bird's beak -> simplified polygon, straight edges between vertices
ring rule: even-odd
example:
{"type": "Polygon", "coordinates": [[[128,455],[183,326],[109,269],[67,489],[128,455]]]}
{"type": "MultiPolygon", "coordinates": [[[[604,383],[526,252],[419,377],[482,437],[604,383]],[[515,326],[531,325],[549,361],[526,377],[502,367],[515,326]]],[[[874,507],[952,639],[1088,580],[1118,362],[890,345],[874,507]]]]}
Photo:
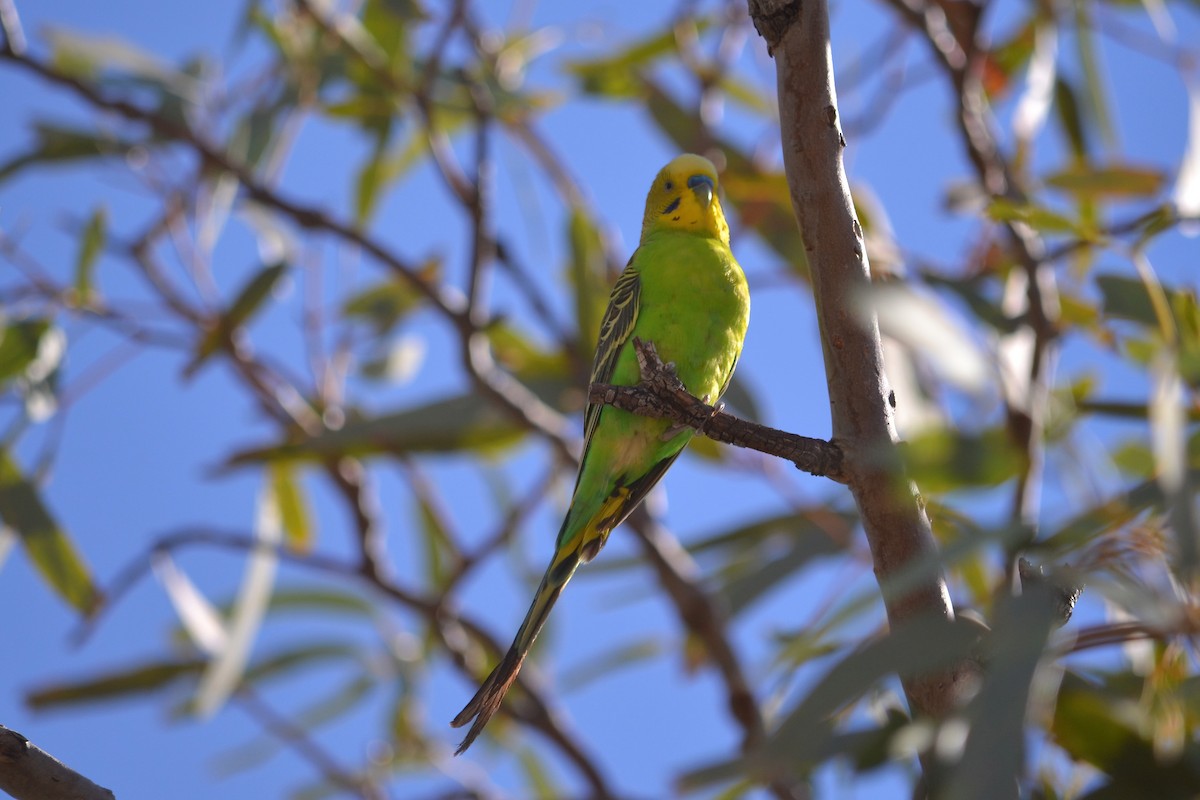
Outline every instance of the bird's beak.
{"type": "Polygon", "coordinates": [[[702,174],[697,174],[688,178],[687,185],[692,190],[696,197],[702,208],[706,208],[710,206],[713,200],[715,187],[713,181],[709,176],[702,174]]]}

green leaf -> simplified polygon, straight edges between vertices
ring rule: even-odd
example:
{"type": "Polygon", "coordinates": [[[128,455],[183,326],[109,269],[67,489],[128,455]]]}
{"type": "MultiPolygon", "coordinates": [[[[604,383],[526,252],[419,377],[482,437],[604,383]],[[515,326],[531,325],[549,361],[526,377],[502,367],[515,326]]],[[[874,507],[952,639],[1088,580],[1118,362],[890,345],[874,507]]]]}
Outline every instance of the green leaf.
{"type": "MultiPolygon", "coordinates": [[[[381,282],[363,290],[346,300],[342,308],[343,315],[350,318],[358,318],[372,326],[376,337],[380,338],[393,329],[424,301],[424,297],[407,280],[396,278],[381,282]]],[[[432,258],[423,262],[417,270],[417,277],[434,284],[441,279],[442,263],[440,259],[432,258]]]]}
{"type": "Polygon", "coordinates": [[[294,469],[285,462],[277,462],[269,465],[270,485],[279,514],[286,546],[291,550],[302,553],[310,552],[314,541],[311,510],[308,505],[306,497],[296,478],[294,469]]]}
{"type": "MultiPolygon", "coordinates": [[[[641,94],[640,74],[659,59],[675,55],[678,51],[678,34],[675,26],[634,42],[616,52],[597,59],[573,61],[567,64],[567,71],[577,79],[583,93],[618,99],[634,98],[641,94]]],[[[710,21],[705,18],[693,19],[682,22],[692,27],[691,35],[697,35],[709,27],[710,21]]]]}
{"type": "Polygon", "coordinates": [[[940,669],[969,656],[979,648],[983,628],[960,620],[953,623],[930,615],[897,625],[890,633],[870,640],[834,664],[768,736],[766,743],[745,757],[693,771],[683,778],[684,787],[695,789],[747,775],[764,782],[777,780],[788,782],[805,779],[815,765],[840,755],[850,756],[864,771],[886,761],[889,741],[909,723],[903,713],[890,713],[886,727],[836,734],[831,716],[856,700],[889,675],[898,674],[904,677],[940,669]]]}
{"type": "Polygon", "coordinates": [[[197,658],[188,660],[153,661],[87,678],[78,681],[54,683],[32,690],[26,694],[25,701],[34,710],[44,710],[58,707],[84,705],[97,702],[120,700],[146,695],[164,689],[186,677],[198,675],[206,663],[204,659],[197,658]]]}
{"type": "Polygon", "coordinates": [[[27,167],[43,163],[55,163],[95,158],[121,154],[134,145],[130,142],[113,139],[101,133],[68,128],[46,123],[35,123],[36,143],[31,149],[0,165],[0,182],[9,179],[27,167]]]}
{"type": "Polygon", "coordinates": [[[358,172],[356,183],[354,203],[356,224],[361,227],[366,225],[375,209],[382,190],[394,176],[386,158],[386,136],[379,136],[374,148],[358,172]]]}
{"type": "Polygon", "coordinates": [[[801,511],[761,519],[703,539],[688,548],[699,557],[715,558],[721,566],[716,576],[723,596],[732,616],[739,614],[784,580],[815,560],[841,552],[844,548],[835,539],[830,529],[847,529],[853,525],[848,518],[825,511],[801,511]]]}
{"type": "Polygon", "coordinates": [[[50,587],[74,608],[84,614],[93,613],[104,598],[93,582],[88,569],[78,554],[72,541],[60,528],[42,501],[36,488],[22,473],[18,465],[7,450],[0,450],[0,518],[6,526],[16,531],[26,552],[50,587]]]}
{"type": "Polygon", "coordinates": [[[78,78],[115,84],[114,75],[128,82],[138,80],[144,85],[156,86],[182,97],[194,94],[195,79],[129,41],[110,35],[97,36],[55,27],[45,32],[45,38],[52,51],[51,60],[58,69],[78,78]]]}
{"type": "Polygon", "coordinates": [[[999,427],[975,433],[942,429],[933,429],[919,433],[905,444],[901,450],[910,476],[925,491],[934,492],[996,486],[1016,475],[1020,462],[1008,433],[999,427]]]}
{"type": "Polygon", "coordinates": [[[1070,83],[1063,79],[1060,72],[1055,84],[1055,97],[1054,108],[1075,159],[1080,162],[1086,159],[1089,150],[1087,135],[1088,128],[1084,125],[1076,91],[1070,83]]]}
{"type": "Polygon", "coordinates": [[[1105,166],[1093,166],[1081,164],[1043,177],[1045,185],[1085,198],[1131,198],[1156,196],[1165,186],[1165,174],[1157,169],[1116,164],[1105,166]]]}
{"type": "Polygon", "coordinates": [[[256,168],[265,158],[269,159],[275,139],[275,129],[283,106],[279,103],[255,106],[241,118],[234,128],[227,146],[228,152],[233,159],[251,169],[256,168]]]}
{"type": "Polygon", "coordinates": [[[940,781],[948,798],[988,800],[1006,800],[1013,797],[1023,773],[1025,720],[1036,671],[1055,625],[1055,603],[1049,587],[1026,585],[1020,597],[1011,597],[999,604],[993,620],[994,629],[987,641],[987,668],[982,685],[964,711],[970,732],[961,758],[940,781]]]}
{"type": "Polygon", "coordinates": [[[1084,239],[1091,239],[1095,238],[1085,225],[1062,214],[1032,203],[1019,203],[1003,198],[995,198],[989,205],[986,212],[990,219],[1003,222],[1014,221],[1023,222],[1044,233],[1070,233],[1084,239]]]}
{"type": "Polygon", "coordinates": [[[1194,798],[1200,791],[1200,749],[1190,737],[1185,740],[1182,753],[1178,758],[1164,759],[1156,755],[1154,747],[1136,727],[1137,717],[1130,713],[1133,701],[1125,699],[1105,686],[1089,683],[1075,673],[1067,672],[1062,680],[1051,728],[1053,739],[1071,758],[1090,765],[1107,776],[1108,797],[1194,798]]]}
{"type": "Polygon", "coordinates": [[[89,219],[82,236],[76,264],[75,289],[77,300],[80,304],[87,304],[92,296],[93,290],[93,276],[94,266],[106,242],[107,214],[106,207],[102,205],[97,207],[89,219]]]}
{"type": "MultiPolygon", "coordinates": [[[[1159,310],[1150,291],[1142,280],[1113,273],[1101,273],[1095,279],[1104,301],[1104,311],[1106,315],[1134,321],[1156,329],[1161,325],[1159,310]]],[[[1195,299],[1190,290],[1182,291],[1163,286],[1168,307],[1163,310],[1164,317],[1169,313],[1176,325],[1187,322],[1190,314],[1189,305],[1194,307],[1195,299]]]]}
{"type": "Polygon", "coordinates": [[[373,604],[359,595],[322,586],[310,588],[297,588],[293,587],[276,590],[270,600],[269,610],[271,614],[293,611],[309,614],[316,612],[323,613],[346,614],[354,616],[371,616],[375,610],[373,604]]]}
{"type": "Polygon", "coordinates": [[[497,362],[505,368],[525,381],[541,379],[564,379],[568,377],[569,362],[566,354],[560,350],[548,351],[542,349],[518,329],[504,321],[499,320],[489,326],[485,332],[497,362]]]}
{"type": "Polygon", "coordinates": [[[43,337],[51,327],[51,322],[46,319],[28,319],[5,326],[0,333],[0,385],[24,374],[25,370],[35,361],[43,337]]]}
{"type": "Polygon", "coordinates": [[[1072,39],[1077,47],[1078,63],[1082,68],[1086,90],[1087,107],[1094,122],[1094,128],[1098,129],[1103,140],[1111,147],[1116,148],[1116,135],[1108,105],[1104,83],[1095,43],[1095,25],[1090,17],[1091,6],[1085,2],[1072,2],[1071,7],[1075,13],[1074,35],[1072,39]]]}
{"type": "MultiPolygon", "coordinates": [[[[236,453],[226,463],[227,468],[276,460],[322,461],[331,457],[463,452],[484,450],[491,451],[514,444],[526,435],[528,430],[489,400],[474,391],[375,417],[352,419],[336,430],[327,430],[306,439],[236,453]]],[[[577,386],[560,379],[533,380],[527,385],[541,400],[560,410],[579,410],[582,398],[577,386]]]]}
{"type": "Polygon", "coordinates": [[[658,638],[649,638],[632,642],[618,647],[608,652],[593,656],[563,674],[561,681],[563,689],[567,691],[577,691],[601,679],[609,677],[618,670],[657,658],[667,652],[663,642],[658,638]]]}
{"type": "Polygon", "coordinates": [[[583,357],[590,360],[596,346],[600,325],[611,289],[606,260],[606,249],[599,229],[582,208],[572,208],[568,221],[568,238],[571,257],[568,276],[573,290],[578,328],[579,347],[583,357]]]}
{"type": "Polygon", "coordinates": [[[235,330],[247,323],[267,299],[277,283],[287,271],[288,265],[282,262],[260,269],[239,292],[227,310],[208,331],[198,345],[196,354],[185,368],[184,373],[185,377],[191,377],[215,353],[223,347],[235,330]]]}
{"type": "MultiPolygon", "coordinates": [[[[1152,479],[1134,485],[1129,489],[1076,515],[1055,531],[1037,543],[1038,549],[1047,554],[1046,560],[1063,556],[1071,551],[1089,543],[1098,537],[1128,524],[1149,509],[1161,510],[1166,505],[1162,490],[1156,480],[1152,479]]],[[[1186,482],[1187,486],[1195,486],[1200,479],[1200,471],[1192,469],[1188,474],[1186,482]]]]}
{"type": "Polygon", "coordinates": [[[434,499],[420,484],[420,478],[413,474],[411,483],[417,508],[417,523],[420,530],[425,560],[424,577],[428,586],[442,590],[448,571],[448,562],[452,562],[456,550],[452,535],[446,529],[441,511],[434,504],[434,499]]]}

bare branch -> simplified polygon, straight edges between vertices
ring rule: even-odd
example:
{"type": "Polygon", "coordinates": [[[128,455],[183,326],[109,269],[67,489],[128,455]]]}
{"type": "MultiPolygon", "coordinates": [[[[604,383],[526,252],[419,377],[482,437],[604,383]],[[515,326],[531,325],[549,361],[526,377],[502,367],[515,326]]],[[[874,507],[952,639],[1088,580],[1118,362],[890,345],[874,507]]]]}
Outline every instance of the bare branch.
{"type": "Polygon", "coordinates": [[[0,789],[17,800],[114,800],[115,796],[111,790],[98,786],[87,778],[71,769],[35,745],[19,733],[0,725],[0,789]]]}

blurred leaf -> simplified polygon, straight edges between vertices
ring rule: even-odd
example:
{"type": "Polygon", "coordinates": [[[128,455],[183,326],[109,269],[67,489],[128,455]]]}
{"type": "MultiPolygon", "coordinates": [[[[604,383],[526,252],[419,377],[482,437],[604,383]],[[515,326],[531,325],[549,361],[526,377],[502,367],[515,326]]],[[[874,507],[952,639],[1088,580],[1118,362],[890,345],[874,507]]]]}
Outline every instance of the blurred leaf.
{"type": "Polygon", "coordinates": [[[724,157],[725,165],[720,178],[721,189],[731,207],[736,208],[741,222],[755,231],[770,248],[798,275],[808,278],[807,255],[792,207],[785,174],[781,172],[763,173],[754,161],[730,141],[700,135],[707,128],[693,110],[686,109],[666,91],[649,79],[644,79],[645,107],[660,130],[681,150],[691,152],[704,152],[710,149],[719,150],[724,157]]]}
{"type": "Polygon", "coordinates": [[[987,285],[994,282],[994,278],[988,275],[946,276],[925,272],[921,276],[927,284],[934,287],[947,289],[960,298],[970,309],[974,315],[1000,333],[1010,334],[1019,329],[1021,321],[1008,316],[1001,308],[998,300],[994,300],[987,295],[987,285]]]}
{"type": "Polygon", "coordinates": [[[122,154],[134,146],[131,142],[113,139],[98,132],[78,130],[45,123],[35,123],[36,143],[31,149],[0,165],[0,182],[9,179],[27,167],[40,164],[66,162],[122,154]]]}
{"type": "Polygon", "coordinates": [[[984,87],[989,97],[995,99],[1006,93],[1012,83],[1014,77],[1029,61],[1034,51],[1037,14],[1031,14],[1014,32],[1007,40],[997,43],[987,52],[984,67],[984,87]]]}
{"type": "MultiPolygon", "coordinates": [[[[330,695],[314,703],[290,713],[292,723],[301,730],[310,731],[344,716],[358,707],[363,700],[367,699],[378,683],[372,676],[359,674],[355,676],[330,695]]],[[[226,777],[262,764],[281,751],[284,745],[273,735],[265,734],[257,738],[229,749],[216,757],[214,767],[217,774],[226,777]]]]}
{"type": "Polygon", "coordinates": [[[1063,76],[1060,69],[1055,85],[1055,98],[1054,107],[1070,148],[1078,162],[1086,159],[1088,152],[1087,128],[1084,124],[1075,89],[1063,76]]]}
{"type": "Polygon", "coordinates": [[[729,100],[751,111],[763,116],[773,116],[775,112],[775,99],[761,90],[753,84],[739,79],[732,75],[727,71],[722,71],[717,75],[716,85],[725,95],[729,100]]]}
{"type": "MultiPolygon", "coordinates": [[[[203,658],[151,661],[78,680],[53,683],[29,691],[24,698],[30,707],[39,710],[129,698],[152,693],[166,688],[186,677],[200,676],[209,662],[203,658]]],[[[258,661],[246,672],[245,681],[252,682],[284,676],[298,667],[311,665],[323,661],[357,656],[360,650],[356,645],[317,643],[279,652],[258,661]]]]}
{"type": "MultiPolygon", "coordinates": [[[[473,391],[376,417],[352,419],[338,429],[324,431],[309,438],[236,453],[226,463],[226,467],[241,466],[271,460],[323,460],[333,457],[457,452],[464,451],[493,450],[513,444],[526,436],[527,430],[491,401],[473,391]]],[[[560,410],[581,408],[583,397],[576,386],[560,379],[532,380],[527,387],[549,405],[560,410]]]]}
{"type": "Polygon", "coordinates": [[[442,513],[433,503],[434,498],[429,495],[424,486],[414,478],[411,482],[411,487],[417,506],[417,520],[420,531],[425,559],[425,567],[422,571],[422,576],[428,586],[440,589],[445,585],[445,580],[449,570],[448,562],[452,563],[456,550],[452,535],[444,526],[442,513]]]}
{"type": "Polygon", "coordinates": [[[782,172],[762,173],[747,159],[732,156],[727,152],[727,167],[721,178],[721,187],[729,204],[735,209],[742,224],[755,231],[770,248],[783,259],[796,274],[807,278],[808,271],[806,253],[791,203],[786,177],[782,172]]]}
{"type": "Polygon", "coordinates": [[[1160,317],[1166,315],[1171,318],[1165,323],[1190,334],[1195,325],[1193,319],[1196,307],[1196,297],[1191,289],[1177,290],[1167,286],[1160,287],[1163,295],[1158,301],[1141,279],[1112,273],[1100,273],[1094,278],[1102,296],[1105,315],[1131,320],[1156,329],[1160,328],[1164,322],[1160,317]]]}
{"type": "Polygon", "coordinates": [[[1182,224],[1181,229],[1185,235],[1196,236],[1200,231],[1200,84],[1193,80],[1185,82],[1189,97],[1189,122],[1186,148],[1176,175],[1175,187],[1172,194],[1172,202],[1179,217],[1191,220],[1182,224]]]}
{"type": "Polygon", "coordinates": [[[604,653],[594,656],[566,671],[561,678],[561,684],[564,691],[571,692],[578,691],[597,681],[608,677],[621,669],[654,659],[668,652],[660,638],[653,637],[628,643],[604,653]]]}
{"type": "Polygon", "coordinates": [[[303,490],[296,480],[295,472],[287,462],[276,462],[268,466],[271,492],[278,509],[286,546],[291,550],[301,553],[310,552],[315,538],[312,523],[312,513],[303,490]]]}
{"type": "Polygon", "coordinates": [[[0,449],[0,521],[18,534],[25,551],[42,577],[56,593],[76,610],[86,615],[95,611],[103,598],[71,540],[59,526],[43,503],[37,489],[24,475],[9,451],[0,449]]]}
{"type": "Polygon", "coordinates": [[[568,275],[573,292],[579,336],[579,348],[584,359],[590,359],[595,350],[601,322],[609,297],[611,286],[608,274],[604,242],[596,223],[580,208],[572,208],[568,221],[568,237],[571,257],[568,275]]]}
{"type": "Polygon", "coordinates": [[[269,606],[271,613],[290,611],[302,612],[306,614],[316,612],[370,616],[376,610],[371,602],[356,594],[338,589],[325,587],[301,588],[291,587],[277,589],[271,597],[269,606]]]}
{"type": "MultiPolygon", "coordinates": [[[[359,318],[371,325],[377,338],[389,332],[422,303],[425,297],[406,280],[395,278],[383,281],[357,293],[345,301],[341,311],[346,317],[359,318]]],[[[417,270],[417,277],[431,284],[439,282],[442,274],[442,261],[438,258],[431,258],[424,261],[417,270]]]]}
{"type": "Polygon", "coordinates": [[[1153,746],[1137,729],[1139,716],[1135,702],[1110,693],[1105,686],[1090,684],[1073,672],[1067,672],[1062,680],[1051,728],[1053,739],[1070,757],[1090,765],[1106,775],[1108,782],[1087,797],[1152,797],[1167,800],[1174,798],[1194,798],[1200,791],[1200,747],[1190,737],[1183,745],[1183,752],[1179,758],[1165,762],[1156,756],[1153,746]]]}
{"type": "Polygon", "coordinates": [[[262,545],[249,554],[239,593],[227,627],[228,639],[223,650],[208,665],[200,679],[193,706],[200,717],[209,717],[222,707],[241,680],[250,656],[250,651],[267,609],[274,582],[279,556],[275,549],[283,539],[280,507],[271,489],[268,485],[260,492],[254,528],[255,538],[262,545]]]}
{"type": "Polygon", "coordinates": [[[1090,17],[1091,6],[1084,2],[1072,2],[1070,8],[1075,12],[1075,23],[1073,40],[1077,48],[1077,62],[1082,68],[1086,90],[1085,95],[1093,126],[1108,145],[1116,147],[1115,131],[1108,107],[1107,94],[1097,54],[1095,42],[1095,26],[1090,17]]]}
{"type": "Polygon", "coordinates": [[[364,5],[362,15],[364,28],[372,34],[384,52],[392,54],[393,64],[403,61],[406,54],[402,48],[406,35],[413,25],[430,19],[430,14],[420,0],[369,0],[364,5]]]}
{"type": "Polygon", "coordinates": [[[1019,458],[1006,431],[1000,428],[994,428],[976,433],[963,432],[946,429],[932,429],[920,432],[903,446],[902,452],[907,468],[907,473],[924,491],[933,492],[951,491],[997,485],[1015,476],[1020,464],[1019,458]]]}
{"type": "Polygon", "coordinates": [[[987,641],[988,661],[982,685],[965,710],[969,731],[963,755],[941,779],[946,799],[1007,800],[1015,795],[1023,774],[1025,759],[1024,728],[1036,671],[1055,625],[1055,604],[1048,587],[1027,585],[1019,597],[1006,598],[993,614],[993,631],[987,641]]]}
{"type": "Polygon", "coordinates": [[[243,681],[247,684],[257,684],[269,679],[285,678],[300,669],[331,661],[348,661],[361,664],[363,657],[363,650],[360,644],[352,642],[325,641],[307,642],[291,648],[280,650],[258,659],[245,670],[243,681]]]}
{"type": "Polygon", "coordinates": [[[186,660],[151,661],[136,666],[85,678],[79,681],[52,683],[30,691],[26,693],[25,701],[31,708],[38,710],[116,700],[146,695],[168,687],[183,678],[199,674],[206,662],[203,658],[186,660]]]}
{"type": "Polygon", "coordinates": [[[108,75],[107,83],[112,83],[111,77],[136,78],[182,97],[190,97],[196,93],[195,78],[163,61],[157,56],[141,49],[131,42],[114,36],[99,36],[53,27],[43,33],[52,52],[51,61],[58,69],[77,78],[96,81],[108,75]]]}
{"type": "MultiPolygon", "coordinates": [[[[599,95],[616,99],[627,99],[639,96],[641,88],[639,76],[647,68],[661,58],[678,53],[678,36],[676,28],[672,26],[663,31],[637,41],[621,49],[597,59],[568,62],[567,69],[579,82],[581,91],[586,94],[599,95]]],[[[691,26],[691,35],[697,35],[709,27],[710,21],[705,18],[691,18],[681,23],[691,26]]]]}
{"type": "Polygon", "coordinates": [[[280,115],[284,113],[285,107],[281,102],[264,105],[258,105],[248,111],[236,124],[227,146],[228,153],[239,163],[254,171],[265,158],[269,163],[280,115]]]}
{"type": "Polygon", "coordinates": [[[779,780],[789,782],[804,778],[815,764],[838,755],[851,755],[865,770],[882,763],[881,754],[888,752],[887,741],[909,721],[901,714],[891,714],[885,728],[836,734],[830,717],[865,694],[872,687],[894,673],[904,677],[941,669],[970,655],[979,645],[981,629],[975,625],[925,616],[896,626],[890,633],[871,639],[835,663],[782,719],[763,746],[748,757],[686,774],[682,784],[688,788],[697,788],[748,774],[762,781],[779,780]]]}
{"type": "Polygon", "coordinates": [[[381,341],[376,346],[376,354],[362,361],[359,373],[364,377],[397,385],[408,383],[417,375],[425,358],[427,346],[426,340],[418,335],[401,335],[389,341],[381,341]]]}
{"type": "Polygon", "coordinates": [[[1030,203],[1019,203],[1003,198],[996,198],[991,201],[987,209],[987,216],[996,221],[1006,222],[1011,221],[1023,222],[1044,233],[1071,233],[1089,241],[1096,236],[1088,230],[1082,223],[1046,208],[1030,203]]]}
{"type": "Polygon", "coordinates": [[[521,795],[532,800],[554,800],[563,797],[562,787],[555,783],[552,772],[533,749],[527,748],[521,748],[517,753],[519,763],[524,774],[527,788],[521,795]]]}
{"type": "Polygon", "coordinates": [[[93,275],[95,263],[103,248],[106,240],[107,214],[106,207],[102,205],[97,207],[89,219],[80,241],[80,248],[76,264],[76,272],[74,286],[78,303],[85,304],[89,303],[93,290],[93,275]]]}
{"type": "Polygon", "coordinates": [[[1158,195],[1165,183],[1165,175],[1158,169],[1125,165],[1095,166],[1082,164],[1045,176],[1043,180],[1047,186],[1084,197],[1100,198],[1104,197],[1119,198],[1150,196],[1158,195]]]}
{"type": "Polygon", "coordinates": [[[912,724],[907,716],[895,709],[890,709],[884,726],[847,731],[835,731],[832,725],[823,724],[801,743],[791,758],[783,758],[778,750],[771,748],[765,753],[752,753],[747,757],[721,762],[684,773],[676,784],[681,792],[694,792],[747,775],[759,785],[775,781],[793,783],[805,779],[817,765],[839,759],[847,759],[857,772],[863,773],[896,760],[890,745],[896,735],[912,724]]]}
{"type": "Polygon", "coordinates": [[[376,207],[383,188],[390,182],[394,175],[387,162],[385,148],[387,140],[381,136],[358,172],[355,188],[354,203],[355,222],[360,228],[366,225],[376,207]]]}
{"type": "Polygon", "coordinates": [[[559,379],[567,379],[569,366],[566,353],[560,350],[546,351],[530,340],[522,331],[501,320],[488,326],[485,332],[496,360],[510,372],[518,376],[525,381],[554,378],[559,379]]]}
{"type": "Polygon", "coordinates": [[[762,422],[763,418],[760,408],[752,393],[744,380],[739,379],[735,374],[728,385],[724,395],[719,399],[727,405],[726,411],[749,421],[762,422]]]}
{"type": "Polygon", "coordinates": [[[862,322],[877,318],[881,333],[907,346],[941,377],[961,390],[974,394],[984,393],[994,381],[994,358],[977,343],[971,332],[938,296],[928,292],[920,292],[905,284],[893,281],[873,284],[856,298],[853,307],[862,322]]]}
{"type": "Polygon", "coordinates": [[[22,375],[37,357],[42,338],[51,328],[51,321],[35,318],[20,321],[5,326],[0,333],[0,385],[22,375]]]}
{"type": "Polygon", "coordinates": [[[285,262],[261,268],[239,292],[227,310],[208,331],[199,343],[196,353],[184,370],[185,377],[191,377],[215,353],[221,348],[235,330],[247,323],[267,299],[277,283],[287,271],[288,266],[285,262]]]}
{"type": "MultiPolygon", "coordinates": [[[[1156,480],[1147,480],[1073,517],[1055,531],[1037,543],[1037,547],[1047,553],[1048,557],[1059,557],[1074,549],[1090,542],[1102,535],[1130,523],[1149,508],[1161,509],[1165,503],[1162,491],[1156,480]]],[[[1187,485],[1195,486],[1200,479],[1200,471],[1189,470],[1187,485]]]]}
{"type": "Polygon", "coordinates": [[[851,522],[839,516],[803,511],[761,519],[705,538],[688,548],[695,554],[716,558],[720,566],[716,574],[720,592],[732,618],[742,612],[784,580],[817,559],[839,553],[844,549],[834,538],[849,529],[851,522]]]}
{"type": "Polygon", "coordinates": [[[177,567],[169,552],[161,552],[151,556],[151,565],[155,576],[162,585],[187,637],[186,642],[210,657],[224,649],[228,643],[228,635],[223,617],[183,571],[177,567]]]}

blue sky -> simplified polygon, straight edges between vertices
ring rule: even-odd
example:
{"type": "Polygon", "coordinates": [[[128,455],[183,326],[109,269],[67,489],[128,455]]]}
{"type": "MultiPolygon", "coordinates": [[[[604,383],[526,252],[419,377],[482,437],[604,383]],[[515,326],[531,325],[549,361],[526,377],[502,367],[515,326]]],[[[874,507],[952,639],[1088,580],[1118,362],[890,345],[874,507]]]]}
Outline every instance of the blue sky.
{"type": "MultiPolygon", "coordinates": [[[[219,365],[184,384],[180,356],[152,350],[123,365],[71,405],[44,494],[104,584],[160,534],[190,524],[249,530],[261,478],[249,470],[215,477],[211,471],[232,449],[267,442],[272,432],[219,365]]],[[[0,603],[13,610],[0,625],[0,643],[12,654],[0,691],[0,720],[127,798],[267,797],[310,781],[311,767],[289,754],[225,779],[214,777],[213,757],[258,735],[258,727],[236,708],[226,708],[208,722],[175,719],[172,701],[107,705],[69,713],[33,714],[22,705],[23,691],[49,680],[132,663],[162,653],[176,618],[159,585],[146,579],[113,610],[83,649],[70,646],[75,617],[45,589],[18,552],[0,570],[0,603]]],[[[738,736],[725,719],[720,685],[709,669],[684,678],[677,655],[626,668],[564,696],[566,709],[620,789],[646,797],[666,794],[674,774],[735,749],[738,736]]],[[[849,143],[845,161],[851,181],[877,194],[906,253],[944,266],[957,264],[968,253],[970,223],[942,210],[948,183],[969,173],[956,144],[945,137],[953,125],[944,91],[929,81],[901,98],[877,132],[849,143]]],[[[747,235],[735,249],[755,288],[751,329],[739,373],[757,396],[766,423],[812,436],[828,436],[828,415],[814,312],[803,286],[766,280],[778,267],[773,255],[747,235]]],[[[568,161],[625,254],[636,242],[646,184],[674,151],[638,108],[586,100],[549,112],[540,129],[568,161]]],[[[226,70],[245,70],[258,54],[229,45],[241,3],[184,4],[126,0],[105,3],[41,0],[17,4],[35,50],[45,53],[44,31],[56,27],[125,39],[173,63],[201,52],[223,57],[226,70]]],[[[67,230],[103,202],[116,230],[130,235],[149,208],[142,189],[118,168],[32,172],[0,186],[0,225],[63,280],[71,274],[76,244],[67,230]]],[[[675,645],[680,626],[643,569],[615,573],[582,571],[566,594],[538,651],[537,665],[553,680],[624,642],[659,639],[675,645]]],[[[1188,125],[1186,91],[1171,68],[1102,39],[1120,148],[1133,158],[1172,171],[1183,155],[1188,125]]],[[[513,15],[561,30],[565,42],[533,67],[528,81],[552,89],[569,89],[561,58],[601,52],[650,30],[673,6],[606,1],[579,12],[568,4],[487,2],[480,5],[491,24],[506,25],[513,15]]],[[[782,496],[753,475],[685,458],[666,481],[667,522],[685,542],[785,508],[782,496]]],[[[563,318],[571,312],[563,277],[563,219],[542,184],[524,185],[520,150],[500,143],[497,223],[544,282],[563,318]]],[[[452,277],[462,274],[464,226],[429,168],[420,168],[385,197],[372,229],[407,254],[441,254],[452,277]]],[[[527,605],[529,585],[513,566],[541,570],[569,485],[534,515],[521,535],[520,560],[497,558],[468,583],[458,601],[506,639],[527,605]]],[[[812,570],[758,604],[733,630],[753,679],[764,679],[770,632],[801,626],[833,585],[872,590],[869,566],[842,571],[812,570]]],[[[367,153],[355,132],[315,123],[303,127],[281,181],[286,192],[333,209],[349,209],[352,199],[343,178],[367,153]]],[[[462,388],[452,361],[452,334],[424,316],[411,331],[426,343],[425,361],[412,381],[401,386],[354,383],[362,406],[383,411],[462,388]]],[[[32,119],[89,120],[64,94],[0,64],[0,159],[28,143],[32,119]]],[[[486,470],[435,458],[426,469],[450,501],[449,514],[468,540],[485,537],[495,524],[486,470]]],[[[389,551],[400,578],[420,582],[414,504],[397,467],[381,463],[374,472],[388,525],[389,551]]],[[[834,54],[838,70],[864,57],[890,19],[873,4],[846,1],[834,8],[834,54]]],[[[256,346],[304,367],[296,328],[303,288],[295,283],[251,333],[256,346]]],[[[374,633],[363,623],[305,617],[273,623],[262,635],[259,652],[311,637],[370,641],[374,633]]],[[[236,591],[244,563],[239,555],[196,550],[178,561],[212,600],[225,600],[236,591]]],[[[1114,368],[1090,342],[1067,342],[1061,374],[1104,369],[1114,395],[1129,399],[1145,394],[1142,375],[1114,368]]],[[[216,252],[213,274],[226,298],[243,282],[257,257],[250,234],[236,221],[216,252]]],[[[112,356],[119,343],[78,320],[63,319],[70,340],[67,385],[112,356]]],[[[285,712],[331,693],[348,674],[335,667],[315,677],[273,684],[266,700],[285,712]]],[[[442,667],[423,686],[430,719],[449,719],[474,690],[455,673],[442,667]]],[[[352,552],[342,513],[318,482],[310,479],[322,550],[341,556],[352,552]]],[[[1150,254],[1164,278],[1195,285],[1196,241],[1168,235],[1150,254]]],[[[540,479],[546,460],[537,447],[525,447],[490,464],[519,493],[540,479]]],[[[326,741],[364,743],[363,731],[380,726],[389,698],[381,693],[378,702],[328,728],[326,741]]],[[[137,300],[145,291],[116,260],[101,259],[98,279],[105,296],[137,300]]],[[[772,126],[732,110],[725,126],[734,140],[772,147],[772,126]]],[[[356,271],[361,286],[380,278],[372,264],[324,242],[312,256],[356,271]]],[[[808,501],[849,502],[837,488],[789,474],[790,492],[808,501]]],[[[511,763],[475,750],[470,755],[517,797],[523,784],[511,763]]],[[[743,58],[745,75],[768,83],[774,69],[755,40],[743,58]]],[[[832,797],[870,797],[879,784],[851,786],[829,773],[821,783],[832,797]]],[[[841,98],[843,120],[870,113],[874,96],[862,92],[841,98]]],[[[1038,160],[1056,164],[1063,143],[1050,131],[1039,140],[1038,160]]],[[[1176,14],[1180,42],[1200,41],[1197,17],[1176,14]]],[[[1025,6],[1003,1],[989,24],[1001,31],[1025,6]]],[[[600,560],[620,561],[637,550],[617,534],[600,560]]],[[[310,572],[284,567],[280,584],[320,584],[310,572]]],[[[498,286],[495,308],[527,314],[513,293],[498,286]]],[[[1061,512],[1068,495],[1053,485],[1047,493],[1047,515],[1061,512]]],[[[39,455],[46,434],[38,433],[18,451],[27,460],[39,455]]],[[[557,772],[570,785],[575,776],[560,763],[557,772]]],[[[400,628],[413,621],[389,611],[400,628]]],[[[360,754],[341,749],[349,764],[360,754]]]]}

